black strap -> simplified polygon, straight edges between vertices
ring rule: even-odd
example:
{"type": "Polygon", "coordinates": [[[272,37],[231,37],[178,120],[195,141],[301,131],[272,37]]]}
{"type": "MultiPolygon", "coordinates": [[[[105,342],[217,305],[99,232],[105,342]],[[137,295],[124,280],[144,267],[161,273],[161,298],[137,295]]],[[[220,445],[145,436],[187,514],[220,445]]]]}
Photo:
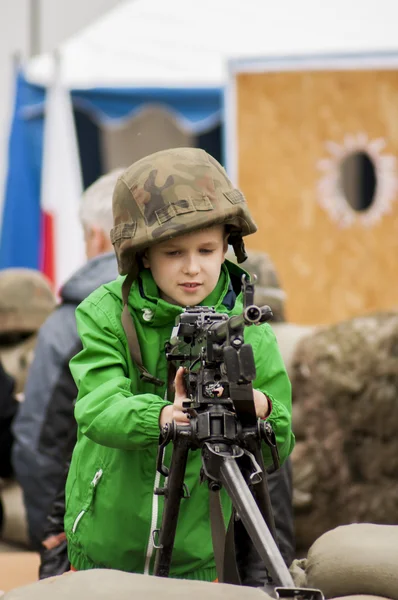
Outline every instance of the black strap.
{"type": "Polygon", "coordinates": [[[128,308],[128,299],[131,286],[134,280],[134,274],[130,273],[123,282],[122,287],[123,308],[121,320],[126,336],[130,353],[133,360],[140,372],[142,379],[151,383],[157,386],[163,386],[164,382],[149,373],[143,364],[139,342],[133,319],[128,308]]]}
{"type": "Polygon", "coordinates": [[[234,528],[235,512],[233,509],[227,532],[225,532],[225,527],[224,518],[222,510],[221,499],[219,491],[210,491],[209,496],[209,506],[213,549],[217,573],[219,582],[240,585],[241,583],[236,561],[236,557],[234,537],[234,528]]]}
{"type": "Polygon", "coordinates": [[[245,261],[248,257],[245,247],[243,239],[240,231],[232,231],[229,236],[228,242],[233,248],[236,257],[239,264],[245,261]]]}
{"type": "Polygon", "coordinates": [[[236,513],[234,508],[229,523],[225,539],[224,562],[224,582],[236,585],[242,585],[241,577],[238,569],[237,560],[235,540],[235,523],[236,513]]]}

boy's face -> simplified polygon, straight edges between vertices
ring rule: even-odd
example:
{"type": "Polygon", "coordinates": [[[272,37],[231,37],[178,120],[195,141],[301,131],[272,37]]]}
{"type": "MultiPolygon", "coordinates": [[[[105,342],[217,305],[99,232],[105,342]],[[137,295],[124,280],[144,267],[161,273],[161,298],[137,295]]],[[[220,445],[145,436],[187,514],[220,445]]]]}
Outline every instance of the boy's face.
{"type": "Polygon", "coordinates": [[[144,267],[150,268],[153,277],[160,291],[161,297],[168,302],[182,306],[195,306],[205,299],[214,289],[219,279],[220,271],[228,245],[223,226],[219,225],[184,235],[160,243],[150,247],[146,252],[143,259],[144,267]]]}

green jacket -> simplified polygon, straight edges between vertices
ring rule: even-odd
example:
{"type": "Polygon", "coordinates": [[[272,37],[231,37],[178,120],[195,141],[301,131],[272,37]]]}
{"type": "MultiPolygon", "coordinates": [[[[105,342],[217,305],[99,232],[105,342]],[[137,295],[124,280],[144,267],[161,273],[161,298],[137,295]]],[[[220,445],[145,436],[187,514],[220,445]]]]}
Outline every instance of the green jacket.
{"type": "MultiPolygon", "coordinates": [[[[164,398],[165,390],[140,380],[138,371],[130,356],[121,320],[122,303],[120,278],[95,290],[78,308],[76,314],[83,350],[71,360],[71,370],[79,390],[75,411],[78,428],[78,437],[71,463],[66,489],[66,509],[65,524],[70,562],[78,570],[104,567],[139,573],[152,573],[155,555],[152,531],[160,526],[164,498],[154,494],[154,488],[164,485],[164,479],[156,470],[160,412],[168,402],[164,398]]],[[[208,505],[208,487],[199,483],[201,456],[199,451],[191,451],[188,461],[185,480],[191,498],[182,499],[170,572],[170,576],[211,581],[217,577],[212,547],[208,505]]],[[[244,340],[253,346],[257,371],[254,387],[272,399],[272,412],[269,419],[275,431],[281,460],[285,460],[293,449],[294,439],[291,429],[291,387],[271,328],[267,325],[246,327],[244,340]]],[[[151,373],[167,381],[167,363],[163,349],[177,317],[184,309],[163,301],[149,271],[143,271],[130,290],[129,305],[139,340],[144,364],[151,373]]],[[[240,269],[230,263],[223,267],[217,287],[202,304],[215,307],[218,312],[236,314],[242,312],[242,300],[239,295],[231,311],[222,303],[231,297],[230,272],[232,281],[240,290],[240,269]]],[[[222,498],[225,519],[229,518],[232,506],[223,489],[222,498]]],[[[171,443],[167,448],[165,463],[169,464],[172,448],[171,443]]],[[[264,445],[265,463],[272,463],[268,450],[264,445]]]]}

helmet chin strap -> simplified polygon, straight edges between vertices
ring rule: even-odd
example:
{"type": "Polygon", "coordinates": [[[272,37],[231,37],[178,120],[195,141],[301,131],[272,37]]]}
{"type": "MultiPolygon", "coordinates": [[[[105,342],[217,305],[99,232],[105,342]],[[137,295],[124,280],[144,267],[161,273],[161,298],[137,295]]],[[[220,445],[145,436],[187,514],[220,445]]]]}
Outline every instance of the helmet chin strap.
{"type": "Polygon", "coordinates": [[[245,248],[244,242],[242,237],[240,233],[233,232],[229,235],[228,242],[232,246],[237,259],[238,263],[244,262],[248,257],[245,248]]]}

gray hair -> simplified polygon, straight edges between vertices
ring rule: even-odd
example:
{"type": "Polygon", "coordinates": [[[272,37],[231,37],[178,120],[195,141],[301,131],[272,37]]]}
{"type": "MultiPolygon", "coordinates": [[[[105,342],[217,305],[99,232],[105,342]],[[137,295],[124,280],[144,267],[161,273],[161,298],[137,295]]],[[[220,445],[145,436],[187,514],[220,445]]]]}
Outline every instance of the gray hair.
{"type": "Polygon", "coordinates": [[[99,227],[109,235],[113,225],[112,200],[113,193],[118,177],[126,170],[122,168],[117,168],[104,175],[99,178],[85,190],[81,198],[79,212],[80,221],[84,229],[92,227],[99,227]]]}

